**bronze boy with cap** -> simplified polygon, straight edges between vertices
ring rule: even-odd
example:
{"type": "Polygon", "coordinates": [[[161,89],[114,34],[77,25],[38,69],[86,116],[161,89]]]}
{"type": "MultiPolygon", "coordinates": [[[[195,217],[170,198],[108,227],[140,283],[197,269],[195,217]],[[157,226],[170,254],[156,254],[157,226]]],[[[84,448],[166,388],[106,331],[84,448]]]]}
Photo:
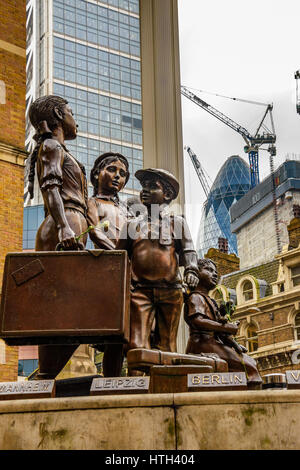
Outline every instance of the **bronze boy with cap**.
{"type": "Polygon", "coordinates": [[[135,175],[142,185],[140,196],[141,201],[147,210],[142,216],[128,221],[123,227],[116,249],[127,250],[131,259],[132,275],[131,318],[131,333],[129,349],[140,348],[155,348],[165,351],[176,352],[176,341],[178,328],[183,302],[182,282],[179,270],[179,264],[185,267],[184,275],[186,283],[191,287],[197,285],[198,281],[197,258],[189,230],[184,218],[167,214],[167,206],[177,197],[179,190],[179,184],[173,175],[165,170],[151,169],[138,170],[135,175]],[[155,344],[150,343],[151,331],[155,319],[155,344]]]}

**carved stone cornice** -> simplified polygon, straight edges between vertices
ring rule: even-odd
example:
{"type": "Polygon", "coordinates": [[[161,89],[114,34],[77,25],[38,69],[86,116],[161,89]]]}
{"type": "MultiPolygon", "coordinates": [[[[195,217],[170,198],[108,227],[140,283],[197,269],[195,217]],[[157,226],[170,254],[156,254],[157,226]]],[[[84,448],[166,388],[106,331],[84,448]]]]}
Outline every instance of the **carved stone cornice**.
{"type": "Polygon", "coordinates": [[[0,141],[0,161],[2,161],[21,166],[24,166],[25,160],[28,156],[28,152],[27,152],[23,149],[18,148],[8,144],[0,141]]]}
{"type": "Polygon", "coordinates": [[[270,354],[267,356],[256,358],[259,370],[262,371],[267,372],[265,371],[286,367],[292,367],[291,354],[289,351],[285,351],[287,352],[282,352],[275,354],[270,354]]]}

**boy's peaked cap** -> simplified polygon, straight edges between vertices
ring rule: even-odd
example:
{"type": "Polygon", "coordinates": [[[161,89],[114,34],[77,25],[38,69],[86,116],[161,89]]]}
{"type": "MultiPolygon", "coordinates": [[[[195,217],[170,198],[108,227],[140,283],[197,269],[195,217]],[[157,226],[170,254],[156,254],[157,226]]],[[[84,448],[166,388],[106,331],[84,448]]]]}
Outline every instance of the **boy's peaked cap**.
{"type": "Polygon", "coordinates": [[[174,195],[173,200],[174,198],[175,200],[178,195],[179,191],[179,183],[175,177],[171,173],[166,170],[162,169],[149,168],[147,169],[142,169],[138,170],[135,174],[136,178],[140,181],[142,181],[147,174],[153,175],[153,174],[159,177],[160,179],[165,180],[171,185],[174,191],[174,195]]]}

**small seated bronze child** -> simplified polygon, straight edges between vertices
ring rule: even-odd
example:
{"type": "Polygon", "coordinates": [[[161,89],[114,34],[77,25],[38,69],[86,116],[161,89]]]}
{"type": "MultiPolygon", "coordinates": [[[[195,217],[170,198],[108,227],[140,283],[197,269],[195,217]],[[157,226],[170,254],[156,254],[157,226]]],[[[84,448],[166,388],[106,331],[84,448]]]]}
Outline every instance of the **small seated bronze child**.
{"type": "Polygon", "coordinates": [[[186,295],[184,311],[184,318],[189,327],[190,333],[186,350],[186,354],[214,353],[227,362],[229,372],[245,372],[248,380],[248,385],[256,388],[261,386],[262,381],[255,360],[244,352],[243,348],[232,338],[238,332],[238,324],[221,319],[222,315],[217,304],[208,294],[216,285],[218,277],[217,270],[215,265],[212,260],[206,259],[202,259],[198,261],[199,274],[199,282],[196,288],[186,295]]]}

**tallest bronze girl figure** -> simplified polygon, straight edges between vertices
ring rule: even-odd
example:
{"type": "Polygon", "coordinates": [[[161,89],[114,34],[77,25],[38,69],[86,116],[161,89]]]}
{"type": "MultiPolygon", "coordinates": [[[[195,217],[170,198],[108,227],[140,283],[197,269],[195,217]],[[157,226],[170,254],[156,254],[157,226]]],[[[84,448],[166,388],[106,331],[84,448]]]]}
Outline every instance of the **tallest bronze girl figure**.
{"type": "MultiPolygon", "coordinates": [[[[71,108],[65,99],[57,96],[49,95],[36,99],[30,107],[29,118],[36,131],[35,139],[37,144],[31,156],[29,183],[29,191],[32,199],[34,192],[34,178],[36,173],[43,198],[45,211],[45,218],[38,230],[36,237],[35,251],[54,251],[59,246],[64,250],[76,250],[85,248],[87,234],[79,242],[75,239],[87,229],[87,206],[88,196],[85,169],[68,150],[65,144],[65,140],[75,140],[77,133],[77,127],[71,108]]],[[[78,345],[39,345],[39,372],[36,379],[54,379],[66,364],[78,345]]]]}

